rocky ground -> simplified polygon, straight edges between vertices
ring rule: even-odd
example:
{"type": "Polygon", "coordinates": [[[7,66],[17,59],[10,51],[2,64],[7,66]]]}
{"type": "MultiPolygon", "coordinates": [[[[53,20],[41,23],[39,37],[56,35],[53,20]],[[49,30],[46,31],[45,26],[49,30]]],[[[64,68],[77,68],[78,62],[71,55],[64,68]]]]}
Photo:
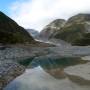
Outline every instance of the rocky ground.
{"type": "MultiPolygon", "coordinates": [[[[17,46],[13,45],[15,46],[10,46],[2,49],[1,47],[0,54],[0,75],[1,79],[0,84],[0,88],[4,87],[8,83],[18,76],[24,72],[25,68],[22,66],[28,67],[26,68],[31,68],[31,65],[33,68],[33,65],[35,68],[38,65],[40,64],[42,64],[40,63],[38,63],[41,59],[43,64],[44,63],[46,63],[45,60],[49,60],[50,58],[51,62],[53,60],[61,60],[62,57],[67,58],[68,56],[70,60],[71,57],[71,59],[75,57],[75,58],[79,58],[81,57],[86,58],[84,57],[88,56],[90,55],[90,46],[83,46],[85,47],[81,46],[57,46],[59,47],[52,46],[48,47],[44,46],[45,47],[36,46],[28,47],[30,46],[25,46],[17,45],[19,46],[15,45],[17,46]],[[37,65],[33,63],[34,61],[37,62],[37,65]],[[36,66],[34,66],[34,65],[36,65],[36,66]],[[33,59],[33,62],[32,61],[33,59]],[[4,72],[6,73],[3,73],[4,72]]],[[[82,66],[84,65],[78,67],[79,66],[76,66],[72,68],[73,67],[69,67],[64,71],[66,71],[68,75],[69,71],[70,73],[74,73],[74,72],[75,71],[76,74],[76,71],[79,72],[83,68],[79,68],[81,69],[78,71],[77,70],[78,69],[76,68],[82,67],[84,68],[85,67],[85,70],[80,74],[80,75],[78,74],[78,76],[81,76],[84,71],[86,72],[89,72],[87,71],[86,70],[88,67],[86,68],[85,66],[89,65],[90,64],[86,64],[86,65],[82,66]],[[76,69],[74,71],[74,69],[75,67],[76,69]]],[[[51,72],[51,74],[49,69],[49,73],[52,75],[53,75],[56,73],[58,73],[55,71],[60,71],[58,70],[54,70],[55,73],[53,74],[52,71],[53,73],[52,69],[51,72]]],[[[88,59],[89,61],[89,58],[87,57],[88,59]]],[[[50,65],[52,66],[51,63],[50,65]]],[[[61,68],[60,70],[61,71],[61,68]]]]}
{"type": "Polygon", "coordinates": [[[40,55],[44,55],[48,53],[48,52],[45,47],[49,46],[48,45],[48,44],[39,43],[39,46],[38,43],[36,48],[36,45],[29,45],[31,46],[27,45],[28,46],[22,45],[14,45],[0,46],[0,90],[4,89],[2,88],[4,87],[10,82],[18,76],[22,74],[23,72],[24,74],[25,68],[26,64],[25,66],[24,62],[26,63],[30,63],[33,58],[38,56],[40,55]],[[40,46],[41,44],[41,48],[40,46]],[[33,48],[30,48],[31,47],[33,48]]]}
{"type": "Polygon", "coordinates": [[[4,88],[7,84],[18,76],[22,74],[25,70],[25,68],[19,64],[11,62],[7,62],[9,61],[5,62],[0,62],[0,90],[3,90],[3,86],[4,88]]]}

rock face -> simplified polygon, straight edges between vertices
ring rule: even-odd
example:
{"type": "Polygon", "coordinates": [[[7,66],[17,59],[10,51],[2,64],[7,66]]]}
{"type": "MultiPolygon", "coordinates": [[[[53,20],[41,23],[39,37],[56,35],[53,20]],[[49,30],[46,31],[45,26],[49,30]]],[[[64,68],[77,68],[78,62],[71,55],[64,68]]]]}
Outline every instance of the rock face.
{"type": "Polygon", "coordinates": [[[70,18],[69,19],[67,22],[68,23],[77,23],[84,22],[88,22],[89,21],[90,23],[90,14],[78,14],[74,16],[73,16],[70,18]]]}
{"type": "Polygon", "coordinates": [[[41,32],[39,36],[42,40],[46,40],[53,41],[58,40],[56,41],[62,40],[73,45],[78,45],[83,46],[90,45],[90,14],[80,14],[73,16],[70,18],[65,22],[66,21],[62,19],[58,19],[52,22],[44,28],[41,32]]]}
{"type": "Polygon", "coordinates": [[[90,45],[90,14],[79,14],[77,15],[72,17],[67,21],[65,25],[62,29],[63,30],[59,30],[57,34],[56,33],[55,38],[64,40],[74,45],[90,45]]]}
{"type": "Polygon", "coordinates": [[[36,37],[39,33],[39,32],[33,29],[27,29],[27,30],[31,35],[33,38],[37,38],[36,37]]]}
{"type": "Polygon", "coordinates": [[[65,23],[65,20],[63,19],[58,19],[52,22],[43,29],[40,33],[39,37],[44,40],[47,40],[53,37],[55,33],[63,27],[65,23]]]}
{"type": "Polygon", "coordinates": [[[4,14],[5,13],[0,12],[0,43],[6,43],[4,44],[9,43],[13,43],[11,44],[16,43],[30,43],[34,41],[33,39],[25,29],[20,26],[14,21],[4,14]]]}
{"type": "Polygon", "coordinates": [[[4,90],[3,89],[7,84],[18,76],[22,74],[24,71],[25,70],[23,66],[21,66],[18,64],[10,62],[7,63],[3,62],[1,63],[0,61],[0,90],[4,90]]]}

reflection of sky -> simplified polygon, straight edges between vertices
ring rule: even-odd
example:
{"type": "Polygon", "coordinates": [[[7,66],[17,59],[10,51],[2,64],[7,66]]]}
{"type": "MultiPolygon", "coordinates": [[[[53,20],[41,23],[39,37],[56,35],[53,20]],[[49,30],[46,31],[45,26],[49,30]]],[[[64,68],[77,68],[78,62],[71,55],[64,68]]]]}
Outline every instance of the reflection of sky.
{"type": "Polygon", "coordinates": [[[51,76],[47,73],[39,66],[40,67],[33,68],[35,69],[30,69],[26,70],[26,72],[22,75],[17,78],[6,87],[7,88],[3,90],[90,90],[90,87],[86,87],[80,86],[72,82],[67,78],[61,79],[55,79],[55,78],[51,76]]]}
{"type": "Polygon", "coordinates": [[[59,89],[64,90],[71,90],[72,87],[67,86],[69,83],[69,85],[71,84],[67,81],[69,80],[67,79],[60,81],[54,78],[44,71],[43,70],[41,67],[39,67],[29,70],[27,70],[25,74],[22,75],[12,82],[7,88],[7,89],[4,90],[61,90],[59,89]],[[64,83],[67,87],[67,89],[64,88],[64,86],[60,87],[60,85],[64,85],[64,83]]]}

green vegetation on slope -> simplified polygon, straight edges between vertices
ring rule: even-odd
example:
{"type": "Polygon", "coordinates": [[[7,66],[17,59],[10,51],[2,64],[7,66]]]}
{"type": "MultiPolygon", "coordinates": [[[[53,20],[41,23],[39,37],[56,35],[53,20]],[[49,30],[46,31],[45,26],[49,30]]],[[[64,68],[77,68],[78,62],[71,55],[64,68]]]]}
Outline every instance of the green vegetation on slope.
{"type": "Polygon", "coordinates": [[[79,14],[74,16],[73,16],[70,18],[68,20],[62,29],[57,32],[54,36],[56,39],[61,39],[72,44],[73,45],[78,45],[83,46],[90,45],[90,14],[79,14]]]}
{"type": "Polygon", "coordinates": [[[76,45],[83,46],[90,45],[90,33],[87,33],[83,35],[83,37],[78,39],[74,42],[73,43],[72,45],[76,45]]]}
{"type": "Polygon", "coordinates": [[[69,26],[67,26],[63,28],[56,34],[55,38],[61,39],[66,41],[70,43],[72,43],[78,39],[78,38],[82,38],[84,33],[85,33],[84,25],[82,24],[73,24],[69,26]]]}
{"type": "Polygon", "coordinates": [[[0,43],[28,43],[26,42],[30,43],[34,40],[33,39],[25,29],[20,26],[15,22],[3,13],[1,11],[0,13],[0,43]]]}

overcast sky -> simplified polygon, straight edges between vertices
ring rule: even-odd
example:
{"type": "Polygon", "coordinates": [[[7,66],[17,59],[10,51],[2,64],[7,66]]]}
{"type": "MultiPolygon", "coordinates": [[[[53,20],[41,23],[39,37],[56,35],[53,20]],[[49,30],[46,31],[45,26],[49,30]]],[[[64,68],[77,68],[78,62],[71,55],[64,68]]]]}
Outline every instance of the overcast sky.
{"type": "Polygon", "coordinates": [[[66,19],[69,18],[69,17],[79,13],[90,13],[90,0],[2,0],[1,2],[0,0],[0,4],[3,3],[2,5],[1,10],[4,9],[5,9],[4,11],[20,25],[26,28],[30,28],[35,29],[39,31],[43,29],[43,27],[52,21],[58,18],[62,18],[66,19]],[[7,3],[7,5],[6,10],[3,6],[4,3],[5,7],[7,3]]]}

